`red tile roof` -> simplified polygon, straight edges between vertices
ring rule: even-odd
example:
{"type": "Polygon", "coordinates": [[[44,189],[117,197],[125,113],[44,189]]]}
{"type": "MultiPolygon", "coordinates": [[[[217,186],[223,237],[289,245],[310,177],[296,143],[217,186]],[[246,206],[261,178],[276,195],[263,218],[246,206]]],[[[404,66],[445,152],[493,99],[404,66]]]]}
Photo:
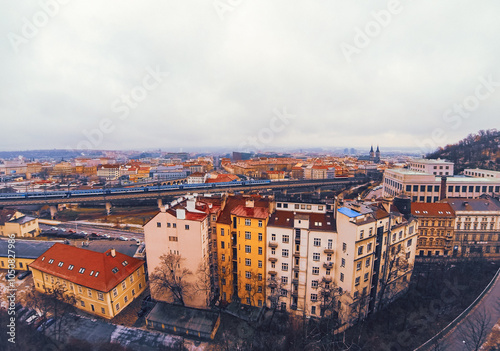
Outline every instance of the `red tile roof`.
{"type": "Polygon", "coordinates": [[[244,205],[240,205],[236,207],[231,211],[232,215],[249,218],[253,218],[264,219],[268,218],[269,214],[269,211],[267,207],[247,207],[244,205]]]}
{"type": "Polygon", "coordinates": [[[412,202],[411,205],[411,210],[413,215],[417,217],[454,217],[455,213],[452,207],[449,203],[432,203],[412,202]]]}
{"type": "Polygon", "coordinates": [[[313,213],[302,212],[282,211],[275,211],[271,216],[269,220],[268,226],[284,227],[293,228],[295,216],[300,216],[309,219],[309,229],[313,230],[336,231],[336,223],[333,214],[313,213]]]}
{"type": "MultiPolygon", "coordinates": [[[[245,207],[246,200],[254,200],[254,208],[265,208],[268,212],[269,204],[269,199],[263,198],[259,196],[254,196],[252,197],[237,195],[235,196],[229,196],[227,199],[226,204],[217,221],[218,223],[231,224],[231,215],[233,210],[240,206],[245,207]]],[[[248,211],[244,214],[250,214],[248,211]]]]}
{"type": "Polygon", "coordinates": [[[115,257],[111,257],[111,249],[103,253],[96,252],[59,243],[56,243],[32,263],[31,262],[30,267],[83,286],[103,292],[108,292],[119,284],[140,267],[144,264],[144,261],[122,254],[116,251],[115,257]],[[75,267],[72,270],[68,269],[71,265],[75,267]],[[112,272],[117,267],[117,273],[112,272]],[[85,271],[79,273],[83,267],[85,271]]]}

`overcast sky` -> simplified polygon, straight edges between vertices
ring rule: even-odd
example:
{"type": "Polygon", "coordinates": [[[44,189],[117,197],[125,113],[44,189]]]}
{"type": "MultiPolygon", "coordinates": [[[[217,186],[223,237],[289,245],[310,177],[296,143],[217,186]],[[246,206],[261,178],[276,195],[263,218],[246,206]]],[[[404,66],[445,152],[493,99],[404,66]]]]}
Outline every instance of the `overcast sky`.
{"type": "Polygon", "coordinates": [[[25,0],[0,2],[1,61],[0,72],[0,150],[60,148],[131,149],[160,148],[174,150],[181,148],[226,147],[245,149],[269,149],[285,147],[367,147],[371,144],[380,144],[381,148],[398,146],[428,148],[454,142],[478,130],[498,127],[498,112],[500,108],[500,2],[447,0],[437,1],[292,1],[288,0],[118,1],[25,0]]]}

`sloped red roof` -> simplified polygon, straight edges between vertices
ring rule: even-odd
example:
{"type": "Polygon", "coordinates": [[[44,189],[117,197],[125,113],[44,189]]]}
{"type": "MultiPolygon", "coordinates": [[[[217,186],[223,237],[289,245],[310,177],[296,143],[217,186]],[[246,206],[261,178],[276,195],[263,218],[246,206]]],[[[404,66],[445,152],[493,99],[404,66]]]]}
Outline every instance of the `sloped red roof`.
{"type": "Polygon", "coordinates": [[[144,264],[144,261],[122,254],[115,250],[115,257],[111,257],[111,249],[103,253],[96,252],[60,243],[56,243],[32,263],[31,262],[30,267],[83,286],[103,292],[108,292],[114,288],[131,274],[144,264]],[[70,265],[73,265],[74,269],[69,269],[70,265]],[[83,268],[85,269],[81,274],[80,271],[83,268]],[[116,273],[112,272],[116,268],[116,273]]]}
{"type": "MultiPolygon", "coordinates": [[[[227,200],[224,208],[220,214],[217,223],[231,224],[231,214],[240,215],[232,212],[239,207],[245,207],[246,200],[254,200],[254,205],[253,209],[258,208],[265,208],[265,211],[267,211],[269,207],[269,199],[263,198],[259,196],[246,197],[239,195],[234,196],[229,196],[227,200]]],[[[242,216],[247,217],[254,217],[250,216],[250,212],[243,212],[243,210],[237,210],[241,212],[242,216]]],[[[266,215],[266,219],[267,217],[268,211],[266,215]]]]}
{"type": "Polygon", "coordinates": [[[240,206],[235,207],[231,212],[232,215],[241,216],[239,217],[255,218],[264,219],[268,218],[269,214],[269,211],[267,207],[247,207],[243,205],[238,205],[240,206]]]}
{"type": "Polygon", "coordinates": [[[452,207],[449,203],[434,203],[413,202],[411,205],[411,210],[413,215],[417,217],[425,217],[429,216],[438,217],[454,217],[455,213],[452,207]]]}

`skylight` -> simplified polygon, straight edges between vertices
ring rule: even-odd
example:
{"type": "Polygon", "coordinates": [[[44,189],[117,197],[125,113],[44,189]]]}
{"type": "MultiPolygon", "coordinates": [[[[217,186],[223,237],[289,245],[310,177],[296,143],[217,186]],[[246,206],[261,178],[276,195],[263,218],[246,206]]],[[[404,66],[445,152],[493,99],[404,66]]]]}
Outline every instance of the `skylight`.
{"type": "Polygon", "coordinates": [[[94,276],[95,277],[97,277],[99,275],[99,271],[97,271],[94,276]]]}
{"type": "Polygon", "coordinates": [[[58,263],[58,267],[62,267],[64,263],[61,261],[58,263]]]}
{"type": "Polygon", "coordinates": [[[51,259],[47,262],[50,264],[52,264],[54,261],[54,259],[51,259]]]}
{"type": "Polygon", "coordinates": [[[117,267],[114,267],[112,270],[113,273],[117,273],[119,271],[117,267]]]}
{"type": "Polygon", "coordinates": [[[68,270],[73,270],[74,266],[75,265],[69,265],[68,268],[68,270]]]}
{"type": "Polygon", "coordinates": [[[124,260],[122,263],[123,266],[127,266],[128,265],[128,261],[124,260]]]}
{"type": "Polygon", "coordinates": [[[93,269],[90,273],[90,275],[91,277],[94,273],[93,269]]]}
{"type": "Polygon", "coordinates": [[[84,269],[83,267],[79,269],[79,273],[83,274],[85,270],[85,267],[84,269]]]}

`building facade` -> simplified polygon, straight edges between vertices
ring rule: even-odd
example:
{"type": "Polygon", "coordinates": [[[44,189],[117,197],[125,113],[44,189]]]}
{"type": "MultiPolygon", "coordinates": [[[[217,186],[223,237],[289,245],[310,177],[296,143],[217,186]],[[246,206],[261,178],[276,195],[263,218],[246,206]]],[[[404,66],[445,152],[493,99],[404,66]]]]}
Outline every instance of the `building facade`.
{"type": "Polygon", "coordinates": [[[144,261],[124,255],[112,249],[102,253],[87,250],[67,245],[56,243],[28,266],[33,273],[33,280],[35,288],[39,292],[49,294],[56,289],[62,289],[65,295],[70,295],[76,298],[76,307],[94,315],[109,319],[113,318],[143,292],[146,287],[144,261]]]}
{"type": "Polygon", "coordinates": [[[419,235],[417,245],[417,256],[447,256],[452,254],[454,236],[455,220],[455,213],[452,207],[447,203],[411,203],[412,215],[418,219],[419,235]]]}

